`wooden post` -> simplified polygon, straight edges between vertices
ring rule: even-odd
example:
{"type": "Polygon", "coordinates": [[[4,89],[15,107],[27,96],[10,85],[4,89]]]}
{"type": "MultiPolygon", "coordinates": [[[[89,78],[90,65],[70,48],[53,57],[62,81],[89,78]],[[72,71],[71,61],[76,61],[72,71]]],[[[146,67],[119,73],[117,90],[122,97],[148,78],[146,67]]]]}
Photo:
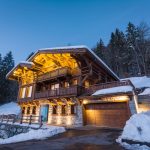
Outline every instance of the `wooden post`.
{"type": "Polygon", "coordinates": [[[29,121],[29,125],[31,125],[32,121],[32,115],[30,115],[29,121]]]}
{"type": "Polygon", "coordinates": [[[1,123],[2,122],[3,122],[4,115],[2,115],[1,123]]]}
{"type": "Polygon", "coordinates": [[[15,117],[14,115],[12,123],[15,123],[16,118],[15,117]]]}
{"type": "Polygon", "coordinates": [[[43,115],[39,116],[39,122],[41,128],[43,124],[43,116],[41,116],[43,115]]]}
{"type": "Polygon", "coordinates": [[[21,114],[20,123],[21,125],[23,121],[23,116],[21,114]]]}
{"type": "Polygon", "coordinates": [[[9,115],[7,115],[7,121],[6,121],[8,124],[9,120],[9,115]]]}

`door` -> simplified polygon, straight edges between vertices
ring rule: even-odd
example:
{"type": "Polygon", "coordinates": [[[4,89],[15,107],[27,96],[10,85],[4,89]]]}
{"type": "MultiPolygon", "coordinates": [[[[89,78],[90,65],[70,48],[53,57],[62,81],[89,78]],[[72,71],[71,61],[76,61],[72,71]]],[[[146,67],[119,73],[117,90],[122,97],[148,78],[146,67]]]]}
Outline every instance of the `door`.
{"type": "Polygon", "coordinates": [[[87,125],[91,125],[102,126],[109,127],[122,128],[125,124],[125,122],[129,119],[130,115],[128,106],[126,102],[121,102],[123,103],[112,103],[94,104],[89,104],[85,105],[85,112],[86,116],[85,121],[87,125]]]}
{"type": "Polygon", "coordinates": [[[43,122],[47,122],[48,121],[48,117],[49,105],[42,105],[41,107],[41,111],[40,112],[42,113],[40,113],[42,117],[43,122]]]}

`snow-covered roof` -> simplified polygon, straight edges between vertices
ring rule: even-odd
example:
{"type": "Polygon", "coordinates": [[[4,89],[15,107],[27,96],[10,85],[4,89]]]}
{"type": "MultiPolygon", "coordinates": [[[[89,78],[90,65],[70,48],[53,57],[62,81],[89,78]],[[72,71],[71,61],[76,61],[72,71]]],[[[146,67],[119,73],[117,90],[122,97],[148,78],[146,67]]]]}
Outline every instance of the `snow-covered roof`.
{"type": "Polygon", "coordinates": [[[102,59],[99,58],[91,49],[84,45],[81,45],[77,46],[73,46],[59,47],[48,48],[44,48],[40,49],[31,56],[28,60],[29,61],[31,61],[34,57],[35,56],[39,53],[43,53],[41,52],[48,50],[46,51],[61,50],[68,50],[72,49],[76,50],[81,49],[85,49],[86,50],[97,59],[100,63],[101,64],[102,64],[104,68],[110,72],[116,79],[120,80],[118,76],[103,62],[102,59]]]}
{"type": "Polygon", "coordinates": [[[7,73],[6,77],[7,79],[9,75],[17,68],[19,67],[17,66],[30,66],[30,67],[34,65],[34,63],[33,62],[25,61],[21,61],[15,66],[7,73]]]}
{"type": "Polygon", "coordinates": [[[142,76],[144,77],[133,77],[122,79],[120,80],[130,80],[135,87],[136,88],[150,87],[150,78],[146,76],[142,76]]]}
{"type": "Polygon", "coordinates": [[[150,88],[146,88],[143,92],[138,95],[150,95],[150,88]]]}
{"type": "Polygon", "coordinates": [[[123,86],[115,87],[104,89],[97,90],[96,92],[91,95],[96,96],[111,94],[121,93],[125,93],[132,92],[133,91],[133,87],[128,85],[129,86],[123,86]]]}

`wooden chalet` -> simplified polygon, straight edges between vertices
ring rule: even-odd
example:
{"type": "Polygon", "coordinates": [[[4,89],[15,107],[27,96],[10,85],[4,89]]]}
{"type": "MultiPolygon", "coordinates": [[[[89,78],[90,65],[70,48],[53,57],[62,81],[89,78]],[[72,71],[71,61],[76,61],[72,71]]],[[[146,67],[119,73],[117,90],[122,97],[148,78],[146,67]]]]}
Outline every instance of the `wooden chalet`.
{"type": "Polygon", "coordinates": [[[43,121],[47,124],[68,126],[93,125],[100,126],[119,127],[123,127],[126,121],[130,116],[132,114],[130,104],[133,108],[135,105],[133,98],[134,94],[134,88],[130,81],[120,81],[116,74],[97,56],[94,53],[94,52],[85,46],[67,46],[69,47],[64,47],[41,49],[36,52],[25,62],[21,62],[15,67],[7,74],[7,78],[13,80],[17,80],[19,84],[18,103],[22,110],[22,115],[25,116],[33,115],[34,116],[43,116],[43,121]],[[112,93],[94,96],[95,95],[91,95],[98,90],[112,88],[122,86],[131,86],[133,89],[133,91],[112,93]]]}

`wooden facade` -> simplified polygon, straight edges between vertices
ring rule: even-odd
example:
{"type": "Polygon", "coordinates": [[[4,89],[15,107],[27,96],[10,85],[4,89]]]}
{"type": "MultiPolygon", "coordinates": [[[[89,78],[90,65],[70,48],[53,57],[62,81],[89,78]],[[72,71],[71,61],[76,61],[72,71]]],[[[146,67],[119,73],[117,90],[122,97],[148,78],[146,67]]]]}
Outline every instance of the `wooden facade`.
{"type": "MultiPolygon", "coordinates": [[[[97,90],[102,89],[113,87],[128,85],[132,85],[130,81],[120,81],[113,71],[100,59],[90,50],[87,47],[77,47],[55,48],[40,50],[30,57],[27,62],[21,62],[8,73],[7,78],[14,80],[18,80],[19,86],[18,99],[18,103],[22,109],[22,115],[45,115],[45,122],[52,124],[72,125],[75,124],[82,124],[84,118],[83,105],[83,100],[85,96],[89,96],[97,90]]],[[[99,112],[98,118],[101,117],[99,112]]],[[[100,110],[103,106],[99,106],[100,110]]],[[[88,106],[85,106],[87,111],[88,106]]],[[[127,113],[124,111],[123,115],[127,113]]],[[[118,113],[117,111],[113,113],[118,113]]]]}

